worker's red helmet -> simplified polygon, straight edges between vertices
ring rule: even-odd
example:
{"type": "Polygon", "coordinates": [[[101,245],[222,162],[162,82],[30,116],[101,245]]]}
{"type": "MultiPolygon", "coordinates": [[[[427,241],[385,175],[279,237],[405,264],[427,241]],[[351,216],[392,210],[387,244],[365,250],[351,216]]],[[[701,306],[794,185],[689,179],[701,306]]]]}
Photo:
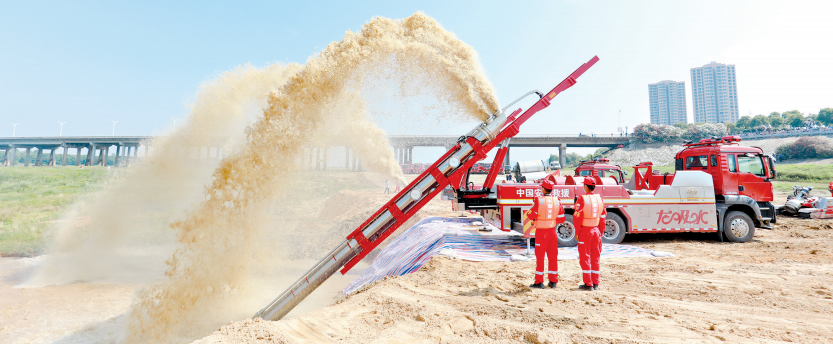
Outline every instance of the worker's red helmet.
{"type": "Polygon", "coordinates": [[[550,180],[549,179],[545,179],[541,184],[542,187],[547,190],[553,190],[554,187],[554,183],[550,180]]]}
{"type": "Polygon", "coordinates": [[[588,176],[584,178],[584,184],[586,185],[590,185],[595,186],[596,184],[596,182],[594,178],[588,176]]]}

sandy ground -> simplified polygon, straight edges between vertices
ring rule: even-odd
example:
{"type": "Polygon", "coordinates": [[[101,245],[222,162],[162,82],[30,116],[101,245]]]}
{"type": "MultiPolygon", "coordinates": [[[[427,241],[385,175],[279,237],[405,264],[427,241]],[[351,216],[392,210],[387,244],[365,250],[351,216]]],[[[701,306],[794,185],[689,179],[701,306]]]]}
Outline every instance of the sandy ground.
{"type": "Polygon", "coordinates": [[[39,288],[17,288],[32,271],[33,266],[37,263],[37,258],[0,258],[0,323],[0,343],[36,343],[53,342],[83,327],[88,324],[116,317],[125,311],[130,304],[134,286],[124,284],[106,283],[79,283],[60,286],[51,286],[39,288]]]}
{"type": "Polygon", "coordinates": [[[561,282],[556,289],[532,290],[526,286],[532,281],[533,262],[496,263],[474,263],[437,257],[417,273],[383,280],[320,310],[282,321],[245,320],[229,324],[196,343],[330,343],[574,343],[708,342],[758,343],[777,342],[827,343],[833,335],[833,221],[781,218],[773,230],[758,229],[753,242],[744,244],[721,243],[714,234],[653,234],[631,235],[625,239],[627,244],[675,253],[674,258],[616,258],[603,260],[602,291],[584,292],[577,289],[580,279],[578,263],[574,260],[560,261],[561,282]]]}

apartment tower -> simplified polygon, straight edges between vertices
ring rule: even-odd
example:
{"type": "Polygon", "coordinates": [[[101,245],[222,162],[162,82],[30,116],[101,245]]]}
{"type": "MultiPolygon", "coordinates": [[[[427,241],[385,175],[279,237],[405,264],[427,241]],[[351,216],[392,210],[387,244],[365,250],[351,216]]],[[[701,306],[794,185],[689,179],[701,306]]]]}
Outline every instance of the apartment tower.
{"type": "Polygon", "coordinates": [[[685,82],[666,80],[653,84],[649,84],[650,122],[654,124],[672,125],[678,123],[687,123],[687,110],[686,101],[685,82]]]}
{"type": "Polygon", "coordinates": [[[735,65],[718,64],[714,61],[701,67],[691,69],[692,98],[695,123],[732,123],[737,121],[739,117],[739,112],[737,104],[737,93],[735,71],[735,65]]]}

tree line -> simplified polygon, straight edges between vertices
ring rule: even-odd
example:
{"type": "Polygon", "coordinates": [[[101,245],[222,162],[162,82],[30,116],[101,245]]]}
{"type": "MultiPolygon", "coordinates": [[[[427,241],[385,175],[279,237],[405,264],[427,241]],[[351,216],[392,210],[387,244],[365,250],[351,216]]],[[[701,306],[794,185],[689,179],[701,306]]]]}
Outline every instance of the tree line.
{"type": "Polygon", "coordinates": [[[833,125],[833,108],[825,108],[820,110],[818,114],[811,114],[805,115],[797,110],[793,110],[780,113],[778,112],[772,112],[766,116],[760,114],[752,117],[748,116],[740,117],[737,122],[727,124],[727,129],[730,133],[757,132],[772,130],[786,130],[805,127],[810,127],[816,125],[822,125],[829,126],[833,125]]]}

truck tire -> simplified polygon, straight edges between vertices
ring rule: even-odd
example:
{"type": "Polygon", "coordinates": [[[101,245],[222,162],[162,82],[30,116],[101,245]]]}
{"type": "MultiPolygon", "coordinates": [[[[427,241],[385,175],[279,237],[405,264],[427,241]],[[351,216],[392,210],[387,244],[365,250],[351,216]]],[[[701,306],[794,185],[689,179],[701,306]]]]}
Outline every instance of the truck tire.
{"type": "Polygon", "coordinates": [[[559,247],[572,247],[577,245],[576,230],[573,224],[573,216],[569,214],[565,214],[565,222],[559,223],[556,227],[556,232],[558,244],[559,247]]]}
{"type": "Polygon", "coordinates": [[[625,236],[626,232],[626,226],[624,220],[617,214],[608,212],[602,234],[602,242],[608,244],[618,244],[622,242],[625,236]]]}
{"type": "Polygon", "coordinates": [[[742,243],[751,241],[754,235],[755,228],[753,221],[746,213],[739,211],[729,211],[724,218],[723,227],[723,233],[731,242],[742,243]]]}

